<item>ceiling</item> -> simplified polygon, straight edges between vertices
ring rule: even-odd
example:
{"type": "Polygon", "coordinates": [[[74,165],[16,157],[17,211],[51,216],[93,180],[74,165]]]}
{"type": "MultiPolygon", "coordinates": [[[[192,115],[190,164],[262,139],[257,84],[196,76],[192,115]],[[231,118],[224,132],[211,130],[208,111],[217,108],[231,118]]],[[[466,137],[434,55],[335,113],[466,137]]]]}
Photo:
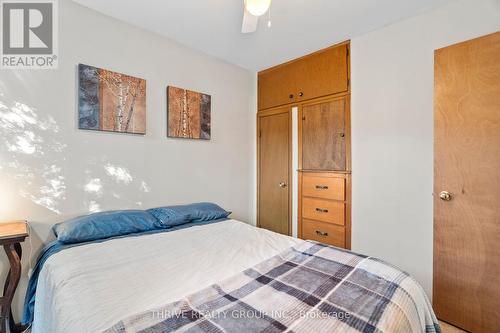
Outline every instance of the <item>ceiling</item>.
{"type": "Polygon", "coordinates": [[[251,70],[261,70],[379,28],[442,5],[453,0],[273,0],[271,5],[272,27],[267,28],[267,18],[260,18],[258,31],[252,34],[240,34],[244,0],[73,0],[76,2],[105,14],[167,37],[180,43],[229,62],[251,70]]]}

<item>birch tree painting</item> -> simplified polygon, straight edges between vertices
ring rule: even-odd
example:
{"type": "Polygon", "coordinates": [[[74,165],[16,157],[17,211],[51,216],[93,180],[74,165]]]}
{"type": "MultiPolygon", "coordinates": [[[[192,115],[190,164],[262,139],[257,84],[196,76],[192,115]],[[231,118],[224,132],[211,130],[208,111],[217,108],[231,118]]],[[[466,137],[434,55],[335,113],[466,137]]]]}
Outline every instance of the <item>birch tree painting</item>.
{"type": "Polygon", "coordinates": [[[142,79],[115,72],[80,64],[79,69],[79,129],[86,129],[119,132],[141,134],[145,134],[146,124],[146,81],[142,79]]]}
{"type": "Polygon", "coordinates": [[[211,96],[209,95],[175,87],[170,86],[167,88],[168,102],[168,131],[167,133],[168,137],[178,138],[201,139],[209,140],[211,136],[211,96]]]}

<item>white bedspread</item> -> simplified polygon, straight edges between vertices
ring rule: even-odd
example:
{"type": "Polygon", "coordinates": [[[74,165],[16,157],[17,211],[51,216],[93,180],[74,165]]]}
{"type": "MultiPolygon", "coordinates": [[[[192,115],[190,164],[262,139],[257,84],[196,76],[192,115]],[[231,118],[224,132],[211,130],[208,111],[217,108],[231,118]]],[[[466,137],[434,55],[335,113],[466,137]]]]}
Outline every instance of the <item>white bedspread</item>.
{"type": "Polygon", "coordinates": [[[50,257],[45,264],[40,274],[37,289],[33,327],[33,333],[84,332],[99,332],[108,328],[120,320],[134,314],[172,302],[253,266],[302,241],[265,230],[256,228],[234,220],[222,222],[164,233],[111,240],[103,243],[85,245],[64,250],[50,257]]]}

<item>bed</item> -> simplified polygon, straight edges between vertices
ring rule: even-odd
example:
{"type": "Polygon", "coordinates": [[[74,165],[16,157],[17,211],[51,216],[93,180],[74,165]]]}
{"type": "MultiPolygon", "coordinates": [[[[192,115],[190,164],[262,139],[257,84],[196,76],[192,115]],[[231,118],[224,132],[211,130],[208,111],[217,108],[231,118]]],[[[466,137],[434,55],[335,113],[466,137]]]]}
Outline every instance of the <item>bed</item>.
{"type": "MultiPolygon", "coordinates": [[[[356,332],[440,332],[439,326],[422,288],[404,272],[375,259],[316,243],[308,242],[254,227],[231,218],[199,224],[191,223],[178,230],[132,235],[67,247],[48,256],[39,270],[37,278],[32,327],[33,333],[84,332],[164,332],[168,331],[191,332],[276,332],[280,331],[311,332],[351,331],[356,332]],[[190,311],[199,306],[210,304],[215,312],[221,307],[213,305],[222,300],[244,305],[244,295],[230,294],[261,281],[267,269],[279,267],[296,259],[296,253],[302,253],[307,259],[314,255],[312,248],[326,253],[325,258],[338,261],[355,259],[352,272],[340,279],[346,281],[353,276],[353,271],[366,273],[367,288],[358,287],[357,294],[339,294],[342,283],[328,290],[328,294],[337,293],[336,309],[345,314],[351,312],[364,320],[348,325],[343,318],[312,318],[294,319],[275,319],[278,324],[263,326],[253,318],[243,318],[246,314],[240,311],[237,325],[216,322],[221,318],[211,318],[199,308],[197,317],[175,322],[149,314],[175,310],[178,315],[189,304],[190,311]],[[249,274],[263,274],[250,283],[249,274]],[[227,293],[222,297],[213,294],[225,288],[227,293]],[[368,299],[363,293],[368,291],[376,296],[368,299]],[[392,288],[391,297],[384,296],[385,292],[392,288]],[[350,303],[344,308],[342,302],[350,303]],[[299,329],[302,323],[306,329],[299,329]]],[[[253,295],[253,302],[261,302],[263,309],[282,309],[287,298],[279,298],[280,291],[276,289],[265,296],[253,295]]],[[[313,282],[303,281],[306,290],[313,282]]],[[[312,305],[303,312],[310,313],[312,305]]]]}

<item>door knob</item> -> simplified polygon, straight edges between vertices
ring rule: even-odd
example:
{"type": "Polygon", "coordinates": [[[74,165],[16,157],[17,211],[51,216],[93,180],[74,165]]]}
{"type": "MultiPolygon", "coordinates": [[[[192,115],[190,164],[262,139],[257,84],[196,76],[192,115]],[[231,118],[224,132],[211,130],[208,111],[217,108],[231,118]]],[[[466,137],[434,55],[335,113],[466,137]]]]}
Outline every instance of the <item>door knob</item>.
{"type": "Polygon", "coordinates": [[[452,199],[452,195],[451,193],[446,191],[441,191],[443,192],[440,192],[439,196],[441,200],[446,201],[450,201],[452,199]]]}
{"type": "Polygon", "coordinates": [[[284,182],[280,182],[279,185],[279,187],[284,188],[288,187],[286,186],[288,185],[284,182]]]}

